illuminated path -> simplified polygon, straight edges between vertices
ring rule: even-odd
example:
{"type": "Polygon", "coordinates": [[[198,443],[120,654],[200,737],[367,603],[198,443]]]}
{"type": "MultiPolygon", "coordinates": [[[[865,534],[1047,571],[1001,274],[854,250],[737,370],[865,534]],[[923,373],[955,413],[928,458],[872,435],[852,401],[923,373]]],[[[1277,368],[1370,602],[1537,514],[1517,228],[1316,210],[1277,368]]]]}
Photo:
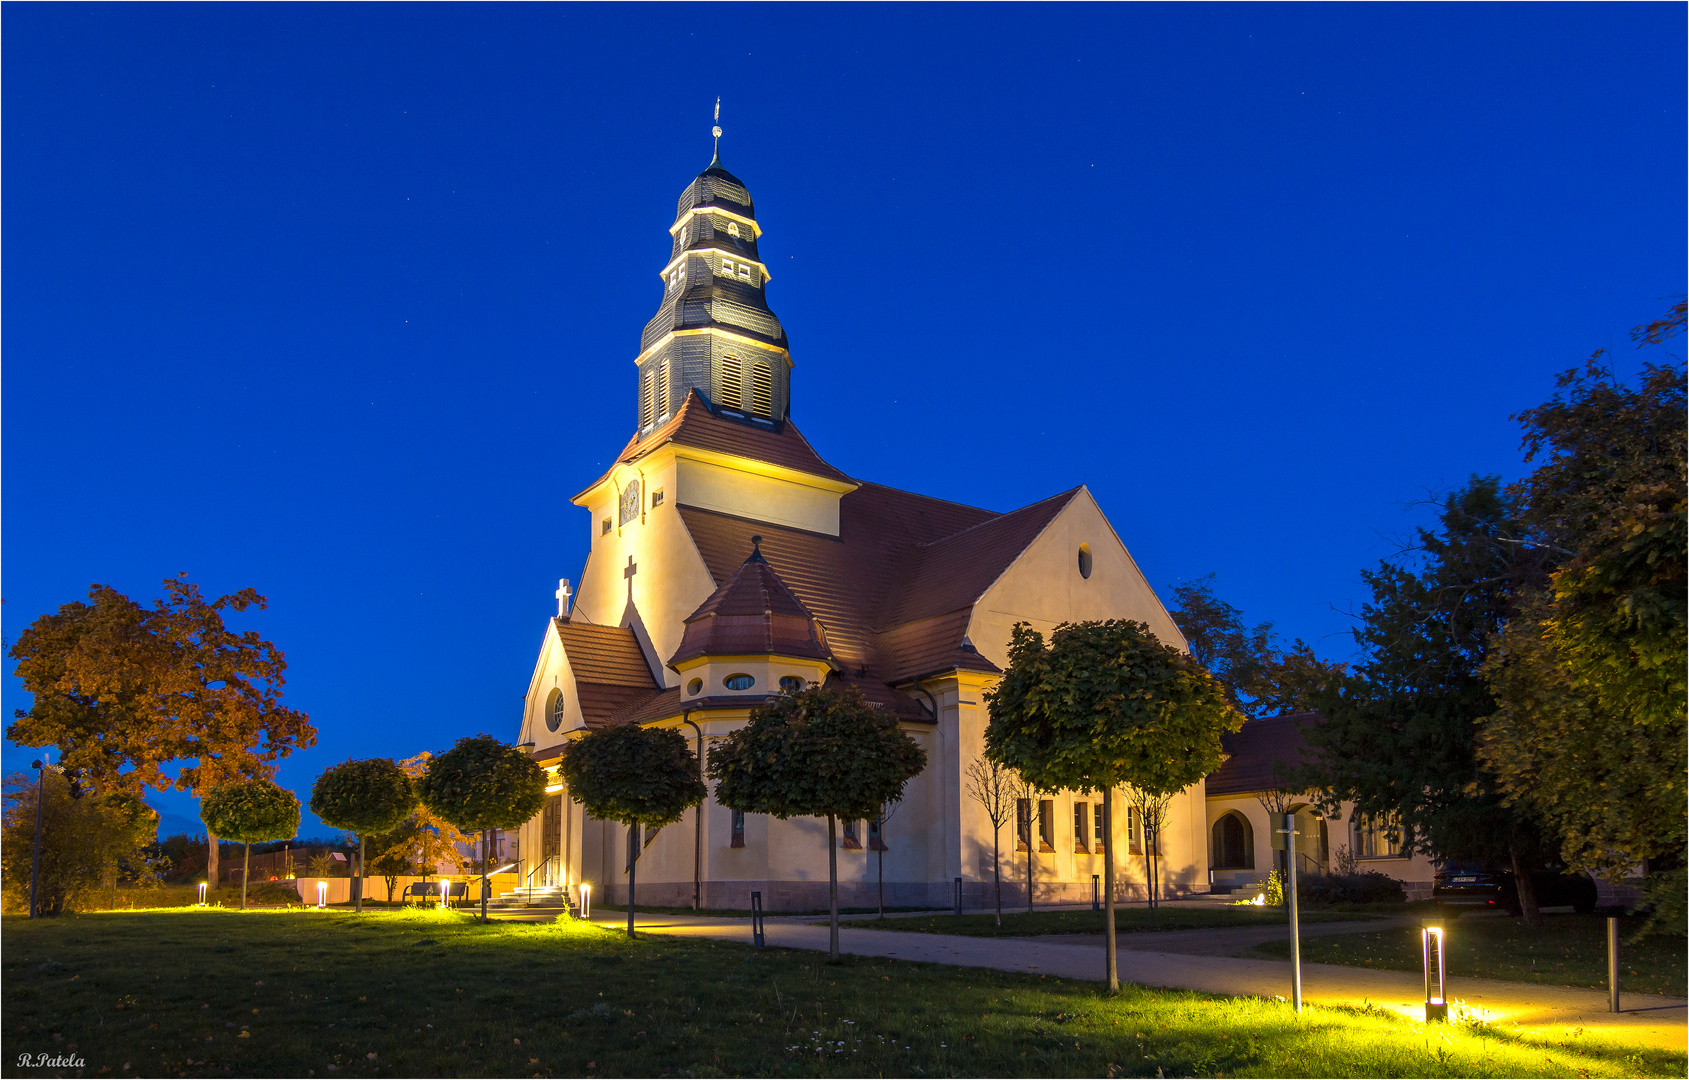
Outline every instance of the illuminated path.
{"type": "MultiPolygon", "coordinates": [[[[1686,1048],[1686,999],[1629,993],[1620,1000],[1627,1012],[1608,1014],[1606,992],[1454,976],[1447,985],[1451,999],[1462,1001],[1507,1031],[1570,1038],[1576,1029],[1629,1042],[1682,1050],[1686,1048]]],[[[847,954],[1011,971],[1088,981],[1103,979],[1103,953],[1100,945],[1025,938],[984,938],[845,928],[840,931],[841,951],[847,954]]],[[[1289,994],[1288,962],[1120,949],[1119,969],[1123,981],[1227,995],[1283,997],[1289,994]]],[[[1304,1001],[1315,1004],[1356,1006],[1368,1002],[1417,1019],[1423,1015],[1423,987],[1421,974],[1333,965],[1303,964],[1304,1001]]],[[[641,931],[752,943],[748,919],[639,914],[636,927],[641,931]]],[[[828,949],[827,925],[814,925],[814,917],[769,917],[764,925],[768,945],[819,951],[828,949]]],[[[592,922],[611,928],[625,925],[625,911],[596,910],[592,922]]]]}

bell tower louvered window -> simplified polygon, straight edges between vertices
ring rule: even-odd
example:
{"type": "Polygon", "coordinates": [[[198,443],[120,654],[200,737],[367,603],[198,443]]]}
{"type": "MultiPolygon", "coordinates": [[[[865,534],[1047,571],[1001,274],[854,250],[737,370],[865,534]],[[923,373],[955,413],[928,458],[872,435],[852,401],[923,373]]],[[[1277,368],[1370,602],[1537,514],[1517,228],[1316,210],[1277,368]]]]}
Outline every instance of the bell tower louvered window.
{"type": "Polygon", "coordinates": [[[734,409],[743,408],[741,380],[741,361],[738,357],[724,355],[719,358],[718,376],[716,382],[720,405],[734,409]]]}
{"type": "Polygon", "coordinates": [[[645,374],[642,383],[640,406],[640,427],[642,431],[651,427],[654,419],[653,411],[656,373],[652,371],[645,374]]]}
{"type": "Polygon", "coordinates": [[[660,423],[668,419],[671,414],[670,405],[670,363],[668,359],[664,359],[659,366],[657,378],[656,403],[657,422],[660,423]]]}
{"type": "Polygon", "coordinates": [[[772,373],[767,363],[758,361],[751,368],[751,390],[752,410],[757,416],[767,419],[772,419],[772,373]]]}

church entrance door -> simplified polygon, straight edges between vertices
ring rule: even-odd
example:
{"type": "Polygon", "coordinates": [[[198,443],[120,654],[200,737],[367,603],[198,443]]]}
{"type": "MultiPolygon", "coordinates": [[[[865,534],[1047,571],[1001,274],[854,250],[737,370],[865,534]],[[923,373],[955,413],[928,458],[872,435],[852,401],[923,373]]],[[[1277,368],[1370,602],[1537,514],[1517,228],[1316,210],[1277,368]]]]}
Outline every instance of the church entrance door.
{"type": "Polygon", "coordinates": [[[541,856],[543,885],[562,885],[561,835],[562,819],[562,794],[548,796],[543,808],[541,827],[541,856]]]}

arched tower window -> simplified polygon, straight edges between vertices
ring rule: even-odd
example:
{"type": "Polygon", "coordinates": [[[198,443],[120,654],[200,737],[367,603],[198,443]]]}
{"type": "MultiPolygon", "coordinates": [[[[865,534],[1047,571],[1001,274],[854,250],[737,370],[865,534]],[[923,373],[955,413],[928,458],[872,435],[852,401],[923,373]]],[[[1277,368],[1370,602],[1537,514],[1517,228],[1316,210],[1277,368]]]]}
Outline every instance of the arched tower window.
{"type": "Polygon", "coordinates": [[[743,408],[741,381],[741,361],[736,356],[724,355],[719,358],[716,384],[718,404],[737,410],[743,408]]]}
{"type": "Polygon", "coordinates": [[[1254,867],[1252,830],[1246,818],[1234,810],[1222,816],[1212,827],[1212,864],[1217,869],[1250,869],[1254,867]]]}
{"type": "Polygon", "coordinates": [[[752,366],[751,377],[752,410],[756,416],[772,420],[772,373],[769,364],[765,361],[758,361],[752,366]]]}
{"type": "Polygon", "coordinates": [[[562,726],[565,716],[565,701],[563,693],[557,689],[553,689],[547,701],[545,713],[545,717],[548,730],[555,732],[562,726]]]}

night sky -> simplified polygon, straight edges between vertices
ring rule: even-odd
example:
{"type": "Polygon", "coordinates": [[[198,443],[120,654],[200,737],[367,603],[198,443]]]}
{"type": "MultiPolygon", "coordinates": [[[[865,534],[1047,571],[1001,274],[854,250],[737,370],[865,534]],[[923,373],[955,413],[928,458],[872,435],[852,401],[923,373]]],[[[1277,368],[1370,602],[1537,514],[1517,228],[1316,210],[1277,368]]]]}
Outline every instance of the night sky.
{"type": "MultiPolygon", "coordinates": [[[[213,595],[254,585],[271,606],[244,619],[288,654],[288,703],[311,713],[320,741],[279,773],[303,798],[320,769],[349,757],[408,756],[484,730],[512,740],[558,577],[578,578],[591,523],[567,498],[597,476],[632,433],[639,330],[657,308],[676,197],[710,159],[711,108],[722,97],[723,160],[756,198],[773,307],[792,341],[794,421],[831,463],[860,478],[1002,511],[1086,483],[1158,590],[1214,572],[1220,596],[1335,659],[1346,658],[1360,569],[1392,553],[1434,495],[1477,473],[1521,474],[1517,412],[1548,397],[1556,374],[1603,346],[1634,370],[1627,332],[1685,292],[1684,5],[1044,6],[12,6],[4,8],[4,631],[9,645],[28,622],[102,582],[149,601],[180,570],[213,595]]],[[[154,804],[192,819],[192,801],[170,794],[154,804]]],[[[26,768],[31,752],[6,745],[4,769],[26,768]]],[[[27,702],[8,676],[5,714],[27,702]]]]}

